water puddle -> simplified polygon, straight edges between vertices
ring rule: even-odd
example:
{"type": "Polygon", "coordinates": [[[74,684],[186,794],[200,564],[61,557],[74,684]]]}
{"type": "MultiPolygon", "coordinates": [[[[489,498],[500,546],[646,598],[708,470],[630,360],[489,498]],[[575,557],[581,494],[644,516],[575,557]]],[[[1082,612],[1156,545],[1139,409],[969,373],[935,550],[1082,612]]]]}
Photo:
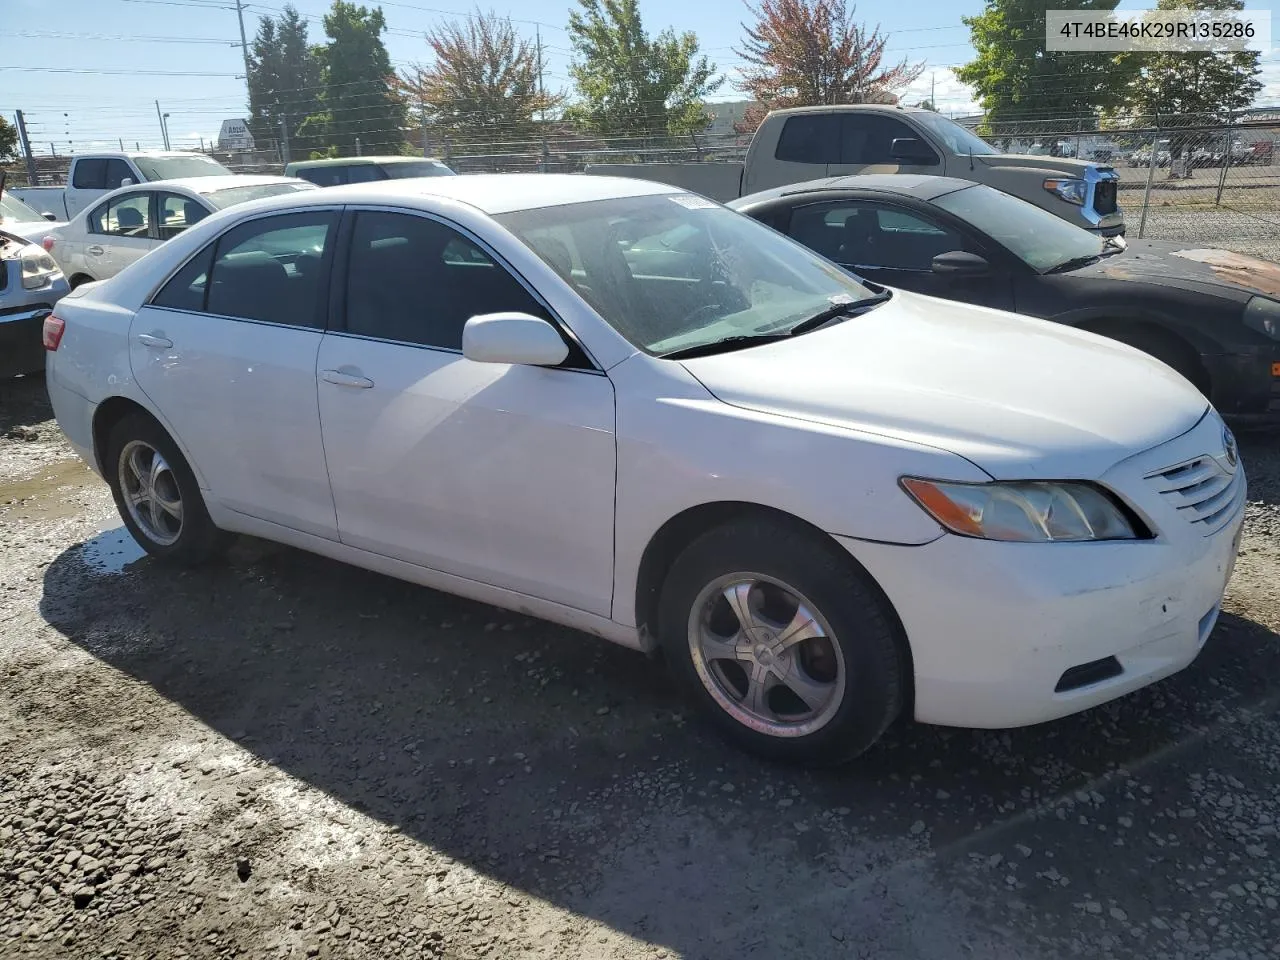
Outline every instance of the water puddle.
{"type": "Polygon", "coordinates": [[[145,557],[145,551],[137,543],[125,527],[121,526],[101,532],[81,546],[81,558],[92,571],[99,574],[110,575],[121,574],[131,565],[145,557]]]}

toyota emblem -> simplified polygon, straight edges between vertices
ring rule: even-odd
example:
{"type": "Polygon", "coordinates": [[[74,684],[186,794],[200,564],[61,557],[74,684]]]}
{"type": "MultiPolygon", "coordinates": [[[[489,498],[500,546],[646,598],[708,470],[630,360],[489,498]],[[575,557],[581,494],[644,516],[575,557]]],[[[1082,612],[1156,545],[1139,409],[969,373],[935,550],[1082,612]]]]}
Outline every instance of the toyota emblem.
{"type": "Polygon", "coordinates": [[[1224,428],[1223,435],[1225,458],[1228,465],[1233,469],[1238,465],[1239,459],[1237,444],[1235,438],[1229,429],[1224,428]]]}

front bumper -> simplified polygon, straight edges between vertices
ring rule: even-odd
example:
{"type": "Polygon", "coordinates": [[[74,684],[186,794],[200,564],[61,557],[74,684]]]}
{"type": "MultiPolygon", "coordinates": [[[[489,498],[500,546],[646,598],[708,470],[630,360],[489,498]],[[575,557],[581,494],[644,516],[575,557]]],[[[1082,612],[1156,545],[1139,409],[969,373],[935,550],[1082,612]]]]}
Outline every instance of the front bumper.
{"type": "Polygon", "coordinates": [[[1201,521],[1162,487],[1168,470],[1209,458],[1235,472],[1241,469],[1224,453],[1221,420],[1209,414],[1186,435],[1118,464],[1100,480],[1123,496],[1156,534],[1155,539],[1088,543],[1024,544],[976,540],[948,534],[924,546],[905,546],[843,539],[841,543],[874,577],[896,609],[910,646],[914,667],[916,720],[943,725],[989,728],[1024,726],[1065,716],[1122,696],[1183,669],[1194,660],[1212,632],[1235,561],[1246,496],[1244,478],[1233,473],[1229,511],[1209,522],[1201,521]]]}

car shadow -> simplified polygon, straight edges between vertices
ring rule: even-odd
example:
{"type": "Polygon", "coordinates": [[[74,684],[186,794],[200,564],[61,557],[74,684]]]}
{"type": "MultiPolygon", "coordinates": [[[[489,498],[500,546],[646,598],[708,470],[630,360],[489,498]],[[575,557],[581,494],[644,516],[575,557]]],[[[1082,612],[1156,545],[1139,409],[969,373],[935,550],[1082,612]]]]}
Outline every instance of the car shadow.
{"type": "MultiPolygon", "coordinates": [[[[764,764],[725,745],[688,713],[658,662],[578,633],[278,546],[244,539],[225,561],[194,571],[173,571],[141,556],[118,529],[65,551],[46,569],[41,610],[47,622],[97,659],[147,684],[209,727],[290,775],[509,886],[687,957],[943,956],[961,953],[941,917],[950,910],[917,885],[932,872],[960,870],[993,830],[1172,752],[1280,688],[1280,657],[1271,632],[1248,620],[1226,614],[1194,667],[1157,686],[1083,715],[1014,732],[948,730],[901,722],[864,758],[844,769],[813,771],[764,764]],[[857,942],[876,946],[874,953],[849,953],[857,942]]],[[[1105,872],[1116,855],[1108,836],[1070,834],[1075,820],[1052,821],[1044,844],[1093,874],[1105,872]]],[[[965,931],[965,949],[991,956],[1035,956],[1039,949],[1007,948],[965,931]]],[[[1059,913],[1069,935],[1075,890],[1039,904],[1047,924],[1059,913]]],[[[1003,876],[979,881],[975,894],[1005,895],[1003,876]]],[[[1145,854],[1139,837],[1128,856],[1145,854]]]]}
{"type": "Polygon", "coordinates": [[[0,378],[0,437],[18,428],[27,427],[49,420],[52,414],[43,374],[30,374],[16,377],[0,378]]]}
{"type": "Polygon", "coordinates": [[[1251,501],[1272,504],[1280,504],[1280,429],[1255,427],[1251,429],[1236,431],[1241,460],[1245,468],[1249,484],[1249,497],[1251,501]]]}

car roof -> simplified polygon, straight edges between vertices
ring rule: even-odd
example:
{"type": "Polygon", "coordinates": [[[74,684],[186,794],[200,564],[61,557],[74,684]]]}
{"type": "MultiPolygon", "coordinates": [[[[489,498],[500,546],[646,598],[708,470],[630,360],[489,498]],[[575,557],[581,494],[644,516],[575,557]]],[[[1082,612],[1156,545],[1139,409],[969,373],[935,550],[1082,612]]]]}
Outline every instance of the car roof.
{"type": "Polygon", "coordinates": [[[217,162],[214,158],[198,151],[134,150],[136,151],[97,151],[80,155],[72,158],[82,160],[90,159],[117,158],[125,159],[134,158],[162,158],[199,156],[217,162]]]}
{"type": "Polygon", "coordinates": [[[146,187],[160,186],[184,188],[198,194],[207,194],[230,188],[274,184],[288,184],[297,186],[297,178],[274,175],[233,174],[197,177],[177,178],[168,180],[150,181],[142,185],[146,187]]]}
{"type": "Polygon", "coordinates": [[[265,212],[277,207],[288,208],[305,205],[332,205],[336,203],[381,203],[440,197],[466,204],[490,215],[582,202],[652,195],[687,193],[672,186],[632,178],[563,174],[474,174],[452,177],[413,178],[337,186],[254,201],[254,211],[265,212]]]}
{"type": "Polygon", "coordinates": [[[951,177],[905,174],[868,174],[830,177],[786,185],[746,196],[729,203],[733,209],[752,207],[764,202],[785,197],[835,191],[869,190],[931,201],[944,195],[975,186],[974,182],[951,177]]]}
{"type": "Polygon", "coordinates": [[[838,115],[845,113],[868,111],[899,114],[908,113],[920,113],[933,112],[925,108],[909,107],[897,104],[883,104],[862,103],[858,104],[834,105],[822,105],[786,108],[781,108],[772,112],[789,115],[808,114],[831,114],[838,115]]]}
{"type": "Polygon", "coordinates": [[[397,155],[371,156],[340,158],[328,158],[313,160],[291,162],[285,167],[290,170],[319,168],[335,166],[412,163],[430,162],[441,163],[441,159],[434,157],[422,157],[397,155]]]}

